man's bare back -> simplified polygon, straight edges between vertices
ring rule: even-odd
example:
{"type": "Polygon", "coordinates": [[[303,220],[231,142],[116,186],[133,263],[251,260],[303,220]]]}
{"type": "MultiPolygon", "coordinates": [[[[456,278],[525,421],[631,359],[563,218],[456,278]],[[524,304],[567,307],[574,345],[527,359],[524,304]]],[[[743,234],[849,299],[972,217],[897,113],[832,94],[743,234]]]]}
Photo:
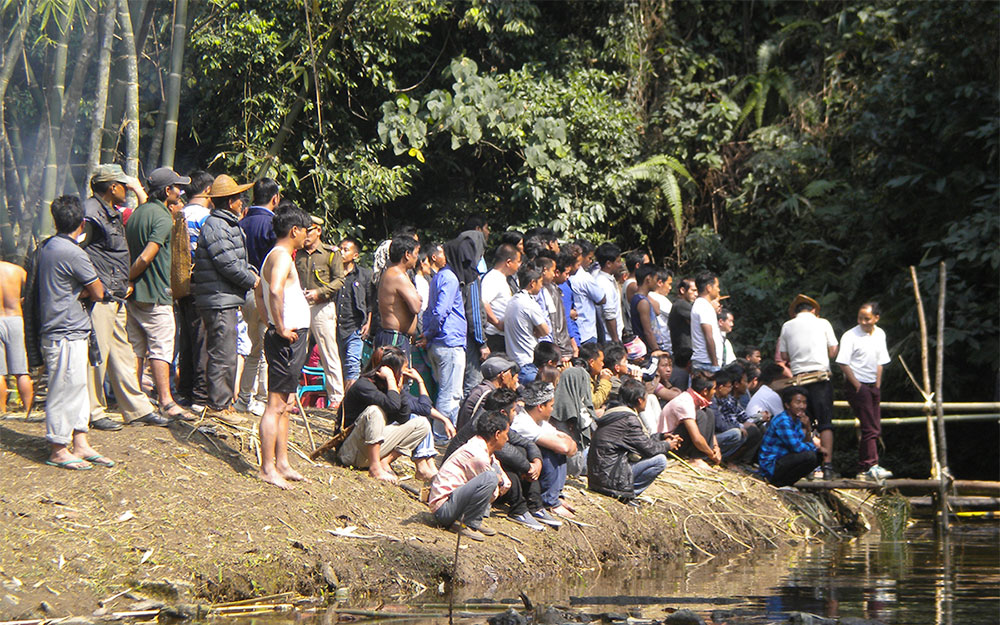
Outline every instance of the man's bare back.
{"type": "Polygon", "coordinates": [[[26,271],[21,267],[15,264],[0,260],[0,300],[3,308],[1,316],[7,317],[12,316],[22,317],[21,298],[21,291],[26,278],[26,271]]]}
{"type": "Polygon", "coordinates": [[[416,316],[420,308],[420,296],[407,274],[397,265],[392,265],[385,270],[379,284],[378,300],[382,329],[399,332],[408,336],[414,336],[416,329],[416,316]]]}

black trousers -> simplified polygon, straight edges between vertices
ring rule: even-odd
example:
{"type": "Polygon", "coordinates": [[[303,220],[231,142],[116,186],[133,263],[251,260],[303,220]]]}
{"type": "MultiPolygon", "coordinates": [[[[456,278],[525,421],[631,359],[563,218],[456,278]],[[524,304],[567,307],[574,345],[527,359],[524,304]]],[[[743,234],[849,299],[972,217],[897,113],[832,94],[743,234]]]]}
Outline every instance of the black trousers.
{"type": "Polygon", "coordinates": [[[511,483],[511,488],[497,499],[495,503],[509,506],[509,515],[518,516],[527,512],[535,512],[543,507],[541,496],[540,482],[538,480],[532,481],[522,479],[519,475],[504,469],[511,483]]]}
{"type": "Polygon", "coordinates": [[[237,361],[237,308],[203,309],[199,311],[205,327],[205,347],[207,355],[206,370],[206,382],[208,390],[208,406],[215,410],[226,410],[233,401],[236,381],[237,361]]]}
{"type": "Polygon", "coordinates": [[[195,306],[193,297],[189,296],[177,301],[176,314],[178,334],[177,341],[178,362],[177,373],[177,391],[180,396],[189,399],[194,403],[204,405],[208,402],[206,379],[206,371],[207,355],[205,347],[205,325],[195,306]]]}
{"type": "MultiPolygon", "coordinates": [[[[704,459],[708,457],[694,445],[687,428],[683,424],[679,424],[672,433],[680,436],[682,440],[680,447],[676,451],[677,455],[683,458],[692,459],[704,459]]],[[[699,409],[696,413],[696,422],[698,430],[710,447],[715,434],[715,418],[711,411],[706,409],[699,409]]]]}
{"type": "Polygon", "coordinates": [[[787,454],[776,461],[773,474],[770,481],[774,486],[790,486],[809,474],[822,463],[822,453],[817,451],[806,451],[787,454]]]}

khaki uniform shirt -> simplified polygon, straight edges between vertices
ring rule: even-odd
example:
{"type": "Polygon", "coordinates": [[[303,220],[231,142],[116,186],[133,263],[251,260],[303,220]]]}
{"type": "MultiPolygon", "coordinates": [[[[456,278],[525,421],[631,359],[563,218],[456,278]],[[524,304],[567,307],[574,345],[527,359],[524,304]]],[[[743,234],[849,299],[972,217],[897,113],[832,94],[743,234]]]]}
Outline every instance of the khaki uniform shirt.
{"type": "Polygon", "coordinates": [[[333,248],[321,242],[317,248],[310,252],[305,249],[297,250],[295,256],[295,264],[303,291],[317,289],[319,301],[324,302],[331,301],[344,284],[345,276],[341,254],[338,248],[333,248]]]}

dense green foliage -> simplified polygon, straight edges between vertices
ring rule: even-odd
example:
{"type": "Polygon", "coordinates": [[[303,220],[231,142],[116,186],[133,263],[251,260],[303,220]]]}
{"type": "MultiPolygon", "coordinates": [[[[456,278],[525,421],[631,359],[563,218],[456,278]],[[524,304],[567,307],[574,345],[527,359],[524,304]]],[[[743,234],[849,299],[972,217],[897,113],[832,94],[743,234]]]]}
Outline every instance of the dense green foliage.
{"type": "MultiPolygon", "coordinates": [[[[526,0],[204,0],[190,3],[176,168],[209,167],[247,180],[270,172],[294,199],[335,223],[334,231],[374,242],[405,221],[439,239],[449,237],[470,211],[487,215],[494,230],[545,224],[571,236],[618,240],[626,248],[644,247],[681,274],[705,267],[719,272],[737,317],[736,343],[772,347],[788,302],[797,291],[816,295],[838,332],[851,327],[859,302],[880,298],[892,350],[917,369],[919,341],[907,266],[918,266],[927,307],[936,305],[937,261],[948,263],[947,397],[992,399],[998,394],[1000,231],[998,211],[998,4],[969,2],[720,2],[641,0],[630,2],[530,2],[526,0]]],[[[171,2],[158,2],[149,19],[140,67],[141,155],[145,159],[161,130],[162,70],[170,42],[171,2]]],[[[36,11],[25,47],[37,74],[53,55],[55,6],[87,6],[67,0],[45,0],[36,11]]],[[[7,91],[6,131],[37,126],[40,95],[20,71],[7,91]]],[[[899,366],[892,365],[886,395],[898,399],[918,398],[899,366]]],[[[3,25],[12,26],[17,16],[13,3],[3,5],[3,25]]],[[[21,131],[18,141],[28,153],[35,135],[21,131]]],[[[91,106],[89,85],[82,93],[82,110],[91,106]]]]}

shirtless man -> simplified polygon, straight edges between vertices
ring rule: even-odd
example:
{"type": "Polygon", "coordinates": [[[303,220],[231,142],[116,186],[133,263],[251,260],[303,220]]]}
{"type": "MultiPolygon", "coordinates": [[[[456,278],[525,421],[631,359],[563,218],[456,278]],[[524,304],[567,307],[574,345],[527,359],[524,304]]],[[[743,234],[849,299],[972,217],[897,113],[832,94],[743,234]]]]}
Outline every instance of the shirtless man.
{"type": "Polygon", "coordinates": [[[28,368],[21,303],[21,291],[26,278],[26,271],[20,266],[0,260],[0,300],[3,308],[0,320],[0,380],[0,413],[6,413],[8,394],[6,379],[7,374],[16,376],[18,391],[22,399],[26,413],[30,413],[34,396],[33,382],[28,374],[28,368]]]}
{"type": "Polygon", "coordinates": [[[259,426],[261,465],[259,476],[262,480],[284,489],[291,489],[290,481],[303,481],[304,477],[289,466],[287,450],[289,420],[288,413],[288,399],[297,389],[302,369],[308,355],[308,335],[311,322],[311,310],[302,289],[292,257],[294,251],[303,249],[307,232],[312,223],[307,214],[296,207],[287,209],[274,217],[273,227],[277,241],[262,263],[261,279],[255,291],[257,309],[266,311],[269,324],[263,339],[263,349],[268,367],[268,401],[259,426]]]}
{"type": "Polygon", "coordinates": [[[406,272],[415,269],[419,253],[419,242],[414,238],[406,236],[394,238],[391,242],[389,250],[389,265],[384,271],[378,286],[378,302],[381,319],[381,328],[375,338],[374,346],[392,345],[401,348],[409,361],[410,339],[415,333],[417,318],[421,305],[420,295],[406,272]]]}

